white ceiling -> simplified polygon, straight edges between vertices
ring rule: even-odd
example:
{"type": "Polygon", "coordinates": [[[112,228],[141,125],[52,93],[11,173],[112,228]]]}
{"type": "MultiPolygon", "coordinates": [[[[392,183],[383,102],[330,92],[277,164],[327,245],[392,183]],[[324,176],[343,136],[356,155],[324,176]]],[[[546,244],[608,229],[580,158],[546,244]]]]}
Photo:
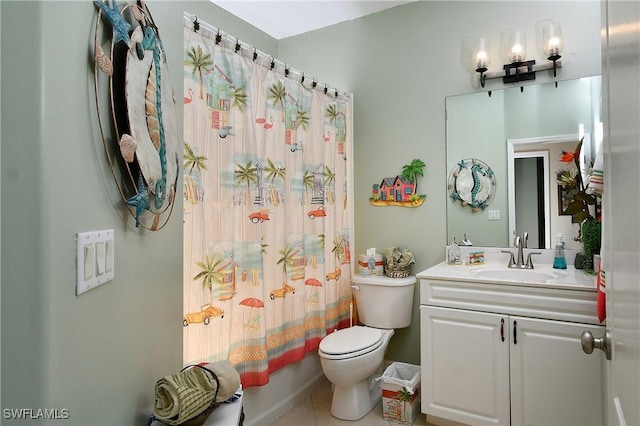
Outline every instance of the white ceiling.
{"type": "Polygon", "coordinates": [[[238,0],[228,1],[210,0],[210,1],[278,40],[353,19],[416,0],[348,0],[344,1],[324,0],[295,0],[283,1],[261,0],[238,0]]]}

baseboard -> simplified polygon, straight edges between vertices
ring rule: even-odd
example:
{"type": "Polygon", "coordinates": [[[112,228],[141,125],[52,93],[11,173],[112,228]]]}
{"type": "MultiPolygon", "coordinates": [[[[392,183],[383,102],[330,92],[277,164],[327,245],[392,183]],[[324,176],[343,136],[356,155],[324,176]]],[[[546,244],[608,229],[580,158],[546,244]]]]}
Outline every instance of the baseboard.
{"type": "MultiPolygon", "coordinates": [[[[450,420],[430,415],[426,416],[428,426],[429,425],[438,426],[467,426],[464,424],[460,423],[450,420]]],[[[420,414],[423,415],[425,414],[420,414]]]]}
{"type": "Polygon", "coordinates": [[[284,413],[286,411],[297,404],[301,400],[309,396],[314,390],[328,382],[323,372],[321,370],[307,384],[301,387],[294,392],[283,398],[276,404],[269,409],[263,412],[259,415],[250,420],[245,421],[244,426],[262,425],[269,424],[284,413]]]}

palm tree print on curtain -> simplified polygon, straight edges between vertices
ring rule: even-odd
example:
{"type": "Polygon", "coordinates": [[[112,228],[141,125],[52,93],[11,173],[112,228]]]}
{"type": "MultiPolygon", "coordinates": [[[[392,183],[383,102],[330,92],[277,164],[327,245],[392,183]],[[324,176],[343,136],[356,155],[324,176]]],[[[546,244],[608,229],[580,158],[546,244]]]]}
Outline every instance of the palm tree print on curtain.
{"type": "Polygon", "coordinates": [[[214,35],[203,27],[197,33],[185,26],[184,67],[184,94],[195,93],[184,115],[184,315],[184,363],[230,360],[240,373],[243,387],[260,386],[269,382],[269,374],[317,350],[320,340],[331,330],[348,326],[351,295],[351,232],[352,210],[348,195],[350,142],[349,121],[351,106],[347,97],[330,95],[287,77],[264,61],[234,52],[234,44],[224,40],[216,45],[214,35]]]}
{"type": "Polygon", "coordinates": [[[203,72],[209,67],[213,64],[210,53],[203,53],[202,47],[198,45],[199,46],[191,47],[187,53],[187,59],[185,60],[185,64],[191,67],[192,76],[195,76],[197,72],[199,83],[199,98],[203,100],[203,80],[204,82],[203,72]]]}
{"type": "Polygon", "coordinates": [[[206,156],[198,155],[190,145],[185,142],[184,144],[183,169],[186,173],[184,177],[184,191],[185,199],[194,204],[203,198],[202,187],[199,183],[201,174],[206,168],[206,156]]]}

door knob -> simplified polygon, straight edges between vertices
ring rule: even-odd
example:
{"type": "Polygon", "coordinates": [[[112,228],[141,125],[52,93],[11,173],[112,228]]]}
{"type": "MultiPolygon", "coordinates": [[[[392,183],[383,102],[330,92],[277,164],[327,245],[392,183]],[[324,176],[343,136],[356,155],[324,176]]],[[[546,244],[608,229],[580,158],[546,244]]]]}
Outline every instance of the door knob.
{"type": "Polygon", "coordinates": [[[591,354],[593,352],[594,348],[599,349],[604,351],[607,360],[611,360],[611,344],[612,339],[610,330],[606,329],[603,338],[594,338],[593,334],[589,331],[584,331],[581,336],[581,343],[583,351],[587,354],[591,354]]]}

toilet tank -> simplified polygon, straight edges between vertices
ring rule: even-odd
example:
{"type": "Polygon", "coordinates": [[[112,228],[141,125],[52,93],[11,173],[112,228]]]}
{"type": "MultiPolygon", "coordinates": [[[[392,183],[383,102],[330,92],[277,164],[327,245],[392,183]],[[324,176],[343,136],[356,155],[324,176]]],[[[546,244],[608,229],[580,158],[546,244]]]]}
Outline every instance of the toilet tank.
{"type": "Polygon", "coordinates": [[[371,327],[387,329],[392,329],[408,327],[412,320],[413,298],[416,276],[409,276],[405,278],[391,278],[384,276],[365,276],[358,274],[351,277],[354,291],[358,316],[361,323],[371,327]]]}

